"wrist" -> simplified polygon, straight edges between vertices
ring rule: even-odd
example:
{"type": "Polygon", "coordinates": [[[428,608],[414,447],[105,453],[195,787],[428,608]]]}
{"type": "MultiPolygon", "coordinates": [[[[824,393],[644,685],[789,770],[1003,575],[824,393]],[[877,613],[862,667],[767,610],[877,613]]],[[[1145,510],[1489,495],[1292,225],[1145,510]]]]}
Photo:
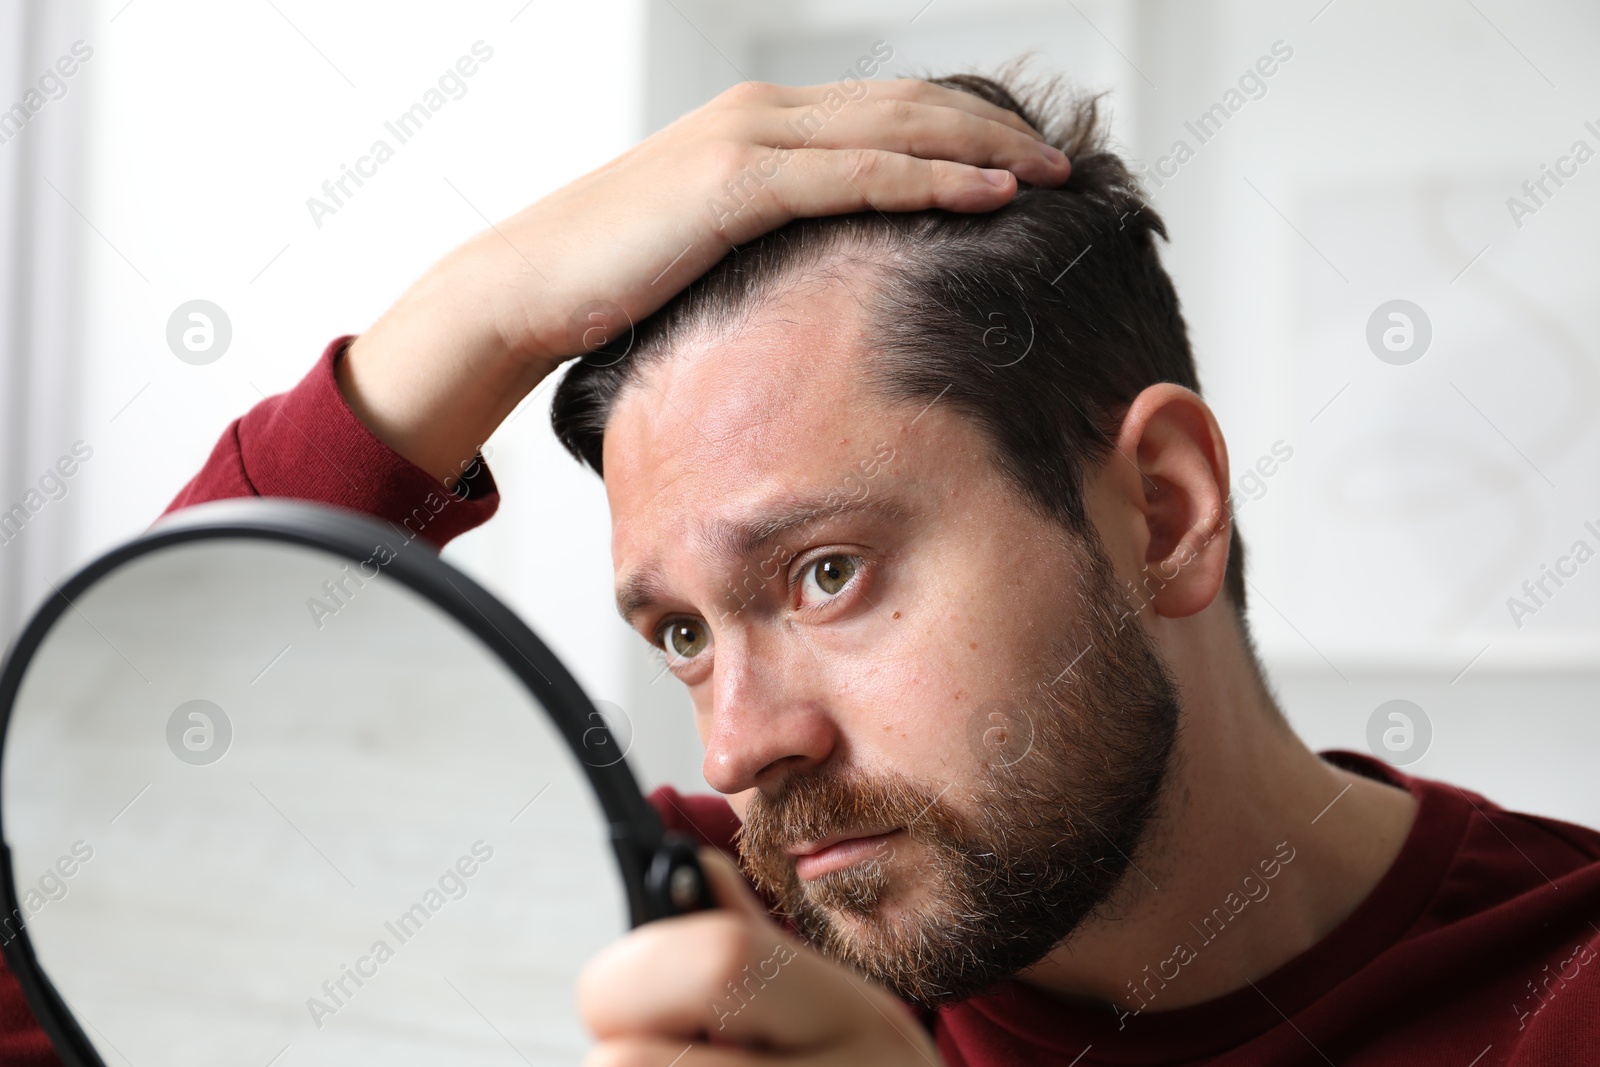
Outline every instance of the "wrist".
{"type": "Polygon", "coordinates": [[[452,482],[511,411],[548,372],[543,363],[508,350],[499,331],[486,324],[486,318],[425,278],[348,346],[335,367],[335,377],[348,406],[372,434],[406,459],[445,484],[452,482]]]}
{"type": "Polygon", "coordinates": [[[408,319],[424,318],[431,333],[448,335],[484,376],[506,384],[532,374],[536,382],[579,351],[570,348],[565,321],[559,310],[570,303],[527,256],[501,230],[491,229],[475,236],[445,256],[402,297],[408,319]]]}

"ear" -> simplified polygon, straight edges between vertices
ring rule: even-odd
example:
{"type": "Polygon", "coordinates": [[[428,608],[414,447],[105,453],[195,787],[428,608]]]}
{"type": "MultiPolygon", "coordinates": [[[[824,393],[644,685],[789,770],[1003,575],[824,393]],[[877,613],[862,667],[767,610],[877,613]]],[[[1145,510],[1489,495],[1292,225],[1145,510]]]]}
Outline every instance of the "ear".
{"type": "Polygon", "coordinates": [[[1213,413],[1197,393],[1174,384],[1162,383],[1147,388],[1136,397],[1124,417],[1114,444],[1117,453],[1107,458],[1092,489],[1106,524],[1099,531],[1121,578],[1131,583],[1137,609],[1149,605],[1159,617],[1180,618],[1199,613],[1213,602],[1223,587],[1230,544],[1229,469],[1225,442],[1213,413]]]}

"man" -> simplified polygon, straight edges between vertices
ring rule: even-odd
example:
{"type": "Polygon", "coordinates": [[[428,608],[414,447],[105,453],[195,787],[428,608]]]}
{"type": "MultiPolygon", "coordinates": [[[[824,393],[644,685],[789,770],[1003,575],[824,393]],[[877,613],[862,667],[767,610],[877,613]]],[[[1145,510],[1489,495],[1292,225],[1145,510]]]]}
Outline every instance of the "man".
{"type": "Polygon", "coordinates": [[[304,383],[237,421],[174,507],[242,493],[294,496],[368,510],[439,544],[491,515],[498,498],[477,448],[538,381],[579,353],[552,406],[557,434],[606,479],[620,609],[691,691],[715,798],[654,794],[665,821],[737,856],[763,904],[716,850],[705,855],[725,908],[638,929],[589,964],[579,994],[601,1064],[1539,1064],[1595,1061],[1600,834],[1501,810],[1479,797],[1348,754],[1314,755],[1293,735],[1274,703],[1247,637],[1242,548],[1229,518],[1227,447],[1199,388],[1177,300],[1154,247],[1164,229],[1096,128],[1093,103],[1022,105],[999,83],[966,77],[808,88],[743,85],[449,255],[354,343],[336,342],[304,383]]]}

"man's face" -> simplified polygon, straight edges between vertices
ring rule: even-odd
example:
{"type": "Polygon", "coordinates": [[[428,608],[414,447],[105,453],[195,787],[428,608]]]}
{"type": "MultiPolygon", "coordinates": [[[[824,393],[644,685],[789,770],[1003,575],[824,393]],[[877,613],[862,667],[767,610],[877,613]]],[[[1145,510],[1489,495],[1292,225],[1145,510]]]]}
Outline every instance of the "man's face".
{"type": "Polygon", "coordinates": [[[620,601],[633,625],[663,649],[671,670],[690,688],[705,749],[704,775],[746,821],[741,849],[746,868],[816,943],[926,1003],[973,992],[1049,952],[1119,881],[1160,786],[1177,711],[1171,691],[1137,623],[1120,619],[1121,600],[1099,555],[1035,510],[996,468],[987,439],[948,403],[889,405],[867,384],[873,337],[849,287],[832,281],[791,293],[725,334],[686,344],[623,389],[603,443],[620,601]]]}

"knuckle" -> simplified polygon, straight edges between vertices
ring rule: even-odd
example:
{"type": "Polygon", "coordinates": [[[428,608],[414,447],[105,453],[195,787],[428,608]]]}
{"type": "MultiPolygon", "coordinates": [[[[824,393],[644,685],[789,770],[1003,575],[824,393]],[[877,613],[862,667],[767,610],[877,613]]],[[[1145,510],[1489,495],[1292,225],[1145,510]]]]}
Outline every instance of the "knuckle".
{"type": "Polygon", "coordinates": [[[738,107],[745,107],[764,103],[772,98],[776,87],[769,83],[763,82],[743,81],[725,90],[716,97],[718,102],[738,107]]]}
{"type": "Polygon", "coordinates": [[[929,203],[936,201],[940,190],[959,189],[971,183],[976,175],[977,167],[941,159],[926,161],[928,176],[927,184],[929,203]]]}
{"type": "Polygon", "coordinates": [[[887,157],[885,153],[869,149],[855,149],[848,153],[845,162],[845,175],[850,184],[855,185],[870,183],[885,170],[887,157]]]}
{"type": "Polygon", "coordinates": [[[911,124],[917,117],[919,113],[919,106],[912,101],[904,99],[888,99],[880,102],[883,120],[895,126],[905,126],[911,124]]]}
{"type": "Polygon", "coordinates": [[[731,140],[715,139],[701,147],[700,158],[718,184],[732,180],[749,162],[749,151],[746,146],[731,140]]]}

